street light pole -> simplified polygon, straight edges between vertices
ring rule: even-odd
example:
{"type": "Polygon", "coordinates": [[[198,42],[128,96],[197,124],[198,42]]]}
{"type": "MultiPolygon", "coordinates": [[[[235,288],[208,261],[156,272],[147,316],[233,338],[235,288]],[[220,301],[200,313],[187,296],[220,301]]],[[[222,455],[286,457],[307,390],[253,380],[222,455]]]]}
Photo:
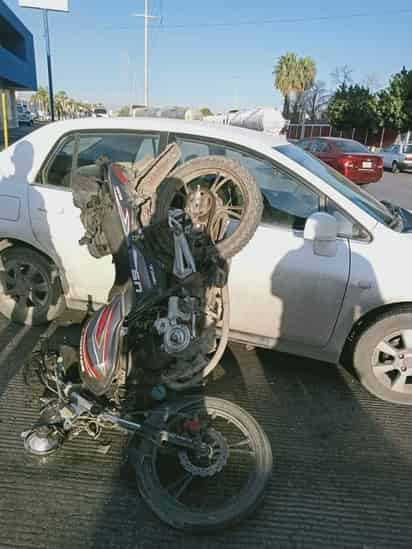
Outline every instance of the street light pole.
{"type": "Polygon", "coordinates": [[[144,58],[145,56],[144,63],[144,103],[147,108],[149,104],[148,93],[149,95],[148,71],[148,0],[145,0],[144,29],[144,58]]]}
{"type": "Polygon", "coordinates": [[[148,46],[148,25],[149,19],[161,19],[161,16],[155,16],[149,15],[149,0],[145,0],[144,6],[144,14],[132,14],[132,16],[137,17],[144,17],[144,103],[147,108],[149,105],[149,79],[148,46]]]}
{"type": "Polygon", "coordinates": [[[43,12],[43,17],[45,37],[46,48],[47,60],[48,78],[49,88],[49,93],[51,116],[51,120],[55,121],[54,95],[53,89],[52,72],[51,57],[50,38],[48,20],[48,10],[44,9],[43,12]]]}

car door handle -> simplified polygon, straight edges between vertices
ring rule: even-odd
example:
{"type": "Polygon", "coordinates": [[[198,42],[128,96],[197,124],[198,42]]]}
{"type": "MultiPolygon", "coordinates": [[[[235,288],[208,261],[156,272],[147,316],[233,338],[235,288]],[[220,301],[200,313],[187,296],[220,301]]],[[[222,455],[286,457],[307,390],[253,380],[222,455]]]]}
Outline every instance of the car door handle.
{"type": "MultiPolygon", "coordinates": [[[[48,213],[47,209],[39,207],[37,209],[38,211],[46,214],[48,213]]],[[[55,212],[60,215],[64,214],[64,208],[62,208],[58,210],[55,212]]]]}
{"type": "Polygon", "coordinates": [[[360,280],[357,282],[357,286],[361,289],[370,289],[372,286],[371,282],[369,281],[364,280],[360,280]]]}

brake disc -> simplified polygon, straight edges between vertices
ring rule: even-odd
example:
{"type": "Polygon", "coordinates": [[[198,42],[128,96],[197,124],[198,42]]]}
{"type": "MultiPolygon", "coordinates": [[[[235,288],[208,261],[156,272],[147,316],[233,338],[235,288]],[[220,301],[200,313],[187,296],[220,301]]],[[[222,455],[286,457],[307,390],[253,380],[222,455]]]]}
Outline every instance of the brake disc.
{"type": "Polygon", "coordinates": [[[207,453],[204,455],[191,455],[194,453],[186,450],[179,451],[178,455],[180,463],[185,470],[195,476],[204,478],[213,476],[222,471],[227,462],[229,455],[229,450],[224,436],[219,432],[213,429],[208,429],[206,433],[209,440],[206,444],[207,453]]]}

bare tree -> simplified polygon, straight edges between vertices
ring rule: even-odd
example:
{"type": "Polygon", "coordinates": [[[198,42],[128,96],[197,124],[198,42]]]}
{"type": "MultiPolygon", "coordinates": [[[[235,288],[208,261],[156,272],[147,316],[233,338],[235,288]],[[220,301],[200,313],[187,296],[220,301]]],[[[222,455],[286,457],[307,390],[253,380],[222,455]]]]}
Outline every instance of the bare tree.
{"type": "Polygon", "coordinates": [[[362,81],[362,85],[370,90],[372,93],[376,93],[377,91],[383,87],[382,81],[380,77],[377,73],[371,73],[366,75],[364,79],[362,81]]]}
{"type": "Polygon", "coordinates": [[[305,92],[303,100],[304,110],[309,116],[312,121],[321,119],[326,112],[328,103],[331,95],[324,82],[322,81],[316,81],[310,89],[305,92]]]}
{"type": "Polygon", "coordinates": [[[332,83],[335,87],[339,87],[343,85],[348,85],[352,84],[353,80],[352,75],[354,71],[349,65],[346,64],[341,66],[337,66],[331,74],[332,83]]]}

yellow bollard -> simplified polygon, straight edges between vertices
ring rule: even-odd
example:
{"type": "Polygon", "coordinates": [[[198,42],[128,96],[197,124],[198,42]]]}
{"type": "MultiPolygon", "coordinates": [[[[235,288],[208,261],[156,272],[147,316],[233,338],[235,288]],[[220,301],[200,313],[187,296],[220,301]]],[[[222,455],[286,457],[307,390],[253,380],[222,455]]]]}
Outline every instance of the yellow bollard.
{"type": "Polygon", "coordinates": [[[8,124],[7,115],[6,98],[6,94],[2,92],[1,96],[2,104],[3,128],[4,136],[4,148],[8,148],[8,124]]]}

